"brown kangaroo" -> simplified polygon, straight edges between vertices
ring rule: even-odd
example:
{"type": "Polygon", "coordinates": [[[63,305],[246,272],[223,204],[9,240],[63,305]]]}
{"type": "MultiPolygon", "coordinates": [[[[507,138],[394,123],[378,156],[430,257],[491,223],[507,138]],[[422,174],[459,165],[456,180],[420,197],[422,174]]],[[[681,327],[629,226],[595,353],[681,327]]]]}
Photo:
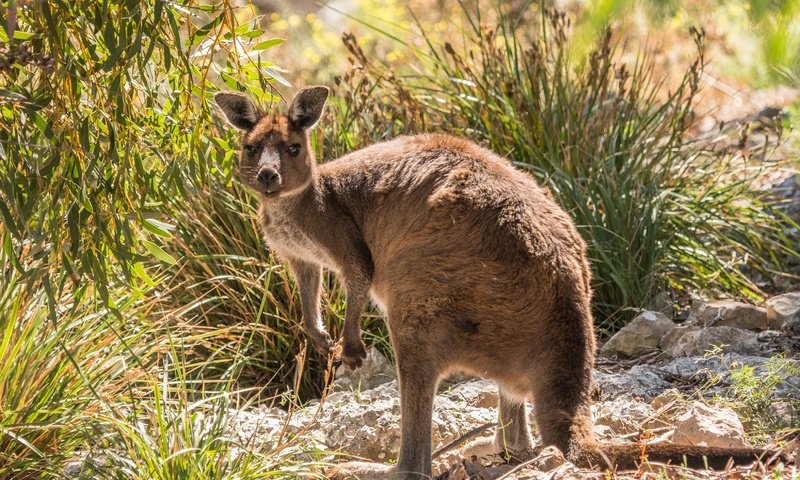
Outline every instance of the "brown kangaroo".
{"type": "MultiPolygon", "coordinates": [[[[554,445],[580,464],[631,466],[640,458],[640,446],[601,446],[595,441],[590,410],[595,344],[591,307],[590,271],[584,243],[569,215],[530,176],[513,168],[506,160],[469,141],[442,134],[405,136],[379,143],[318,166],[311,150],[308,131],[319,121],[328,92],[326,87],[311,87],[297,93],[286,116],[264,115],[244,94],[218,93],[215,98],[231,125],[243,132],[239,172],[244,183],[260,195],[260,219],[265,239],[273,251],[286,260],[299,286],[305,326],[316,350],[327,356],[336,347],[321,321],[319,306],[323,267],[335,272],[347,291],[341,360],[351,368],[360,367],[366,351],[360,336],[360,317],[370,295],[387,317],[391,342],[396,356],[401,402],[401,446],[396,466],[349,463],[340,467],[338,477],[419,479],[431,475],[431,422],[433,401],[439,379],[456,370],[495,380],[500,387],[499,426],[495,441],[498,448],[518,452],[531,451],[533,443],[525,413],[524,400],[532,399],[542,445],[554,445]]],[[[648,455],[681,463],[684,455],[707,456],[710,465],[721,467],[730,459],[747,463],[774,452],[755,449],[720,449],[675,445],[648,446],[648,455]]]]}

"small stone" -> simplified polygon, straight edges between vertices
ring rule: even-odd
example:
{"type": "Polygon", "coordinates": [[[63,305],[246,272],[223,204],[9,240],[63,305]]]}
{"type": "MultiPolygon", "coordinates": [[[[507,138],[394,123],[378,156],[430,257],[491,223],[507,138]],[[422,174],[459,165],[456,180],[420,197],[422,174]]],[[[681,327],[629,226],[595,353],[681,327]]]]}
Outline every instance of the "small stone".
{"type": "Polygon", "coordinates": [[[656,410],[671,408],[675,405],[680,403],[684,398],[680,391],[674,388],[666,390],[652,400],[651,403],[652,408],[656,410]]]}
{"type": "Polygon", "coordinates": [[[621,397],[614,400],[596,403],[595,424],[610,427],[617,436],[621,435],[639,432],[645,429],[653,429],[667,426],[667,424],[655,416],[655,412],[649,404],[626,397],[621,397]]]}
{"type": "Polygon", "coordinates": [[[792,292],[770,298],[765,304],[767,320],[770,328],[779,329],[800,333],[800,292],[792,292]]]}
{"type": "Polygon", "coordinates": [[[536,469],[545,472],[551,471],[563,465],[567,462],[562,452],[554,446],[546,446],[534,459],[530,461],[531,465],[536,469]]]}
{"type": "Polygon", "coordinates": [[[664,373],[658,369],[644,365],[635,365],[630,370],[617,373],[605,373],[595,369],[593,373],[596,384],[600,389],[604,398],[614,398],[624,395],[645,398],[653,398],[669,387],[670,383],[664,378],[664,373]]]}
{"type": "Polygon", "coordinates": [[[683,335],[689,332],[700,330],[700,327],[693,325],[680,325],[671,329],[665,333],[660,340],[659,345],[662,350],[666,352],[671,352],[675,347],[677,343],[683,335]]]}
{"type": "Polygon", "coordinates": [[[674,323],[661,312],[645,311],[630,322],[612,337],[601,349],[601,354],[606,356],[617,355],[628,357],[637,357],[657,350],[662,337],[666,332],[675,327],[674,323]]]}
{"type": "Polygon", "coordinates": [[[768,329],[768,323],[765,309],[741,302],[724,300],[702,303],[692,310],[690,316],[690,320],[704,326],[722,326],[733,327],[750,330],[764,330],[768,329]]]}
{"type": "Polygon", "coordinates": [[[733,352],[743,354],[756,354],[759,350],[756,333],[733,327],[722,326],[718,327],[710,327],[685,333],[676,341],[668,353],[674,358],[692,356],[701,356],[715,348],[720,348],[722,353],[733,352]]]}
{"type": "Polygon", "coordinates": [[[375,348],[371,348],[367,351],[367,355],[361,367],[354,370],[350,370],[342,364],[336,369],[334,386],[336,391],[345,390],[368,390],[396,379],[396,370],[386,358],[375,348]]]}
{"type": "Polygon", "coordinates": [[[652,311],[659,312],[665,315],[669,318],[673,318],[675,313],[672,299],[669,292],[665,291],[661,291],[652,297],[648,304],[647,309],[652,311]]]}
{"type": "Polygon", "coordinates": [[[699,402],[694,402],[688,411],[676,419],[676,428],[673,435],[673,442],[677,444],[699,445],[715,447],[750,447],[745,438],[743,426],[736,413],[728,408],[712,407],[699,402]]]}

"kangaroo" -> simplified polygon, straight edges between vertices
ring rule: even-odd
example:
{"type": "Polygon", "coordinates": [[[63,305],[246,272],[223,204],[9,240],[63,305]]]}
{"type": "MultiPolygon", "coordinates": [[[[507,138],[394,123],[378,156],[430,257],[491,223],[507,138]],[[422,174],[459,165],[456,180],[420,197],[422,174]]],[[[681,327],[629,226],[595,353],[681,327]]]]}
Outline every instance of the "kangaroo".
{"type": "MultiPolygon", "coordinates": [[[[325,356],[339,350],[322,323],[319,305],[323,267],[334,272],[346,289],[346,306],[340,358],[349,368],[359,368],[366,353],[360,333],[360,318],[370,296],[386,316],[399,380],[401,416],[401,445],[396,466],[351,462],[340,466],[333,477],[419,479],[431,476],[431,424],[434,395],[441,377],[456,371],[493,379],[499,386],[499,419],[495,442],[499,451],[530,452],[534,445],[523,402],[532,400],[542,445],[556,445],[569,459],[582,464],[632,466],[642,453],[639,445],[611,446],[596,443],[590,409],[595,346],[591,305],[590,271],[585,244],[570,217],[531,176],[512,167],[507,160],[468,140],[442,134],[407,135],[362,149],[318,166],[309,143],[309,132],[319,121],[329,90],[320,86],[302,89],[291,102],[287,115],[264,115],[244,94],[218,92],[216,102],[232,126],[243,132],[238,172],[243,182],[260,195],[259,217],[266,242],[287,264],[298,283],[305,328],[316,350],[325,356]]],[[[755,449],[720,449],[675,445],[648,446],[648,455],[681,462],[684,455],[707,456],[709,464],[723,468],[729,457],[742,464],[775,452],[755,449]]]]}

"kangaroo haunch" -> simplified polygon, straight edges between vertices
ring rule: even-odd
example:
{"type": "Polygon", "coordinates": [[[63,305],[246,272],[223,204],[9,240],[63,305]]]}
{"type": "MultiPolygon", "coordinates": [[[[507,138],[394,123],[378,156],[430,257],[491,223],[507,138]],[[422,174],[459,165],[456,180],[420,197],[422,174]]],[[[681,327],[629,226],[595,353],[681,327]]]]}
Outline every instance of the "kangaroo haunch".
{"type": "MultiPolygon", "coordinates": [[[[405,136],[379,143],[318,166],[311,151],[308,132],[320,118],[329,89],[315,86],[298,92],[285,116],[264,115],[244,94],[218,93],[215,98],[231,125],[243,131],[239,173],[244,183],[260,194],[260,220],[267,243],[289,266],[299,286],[305,327],[317,351],[327,355],[336,346],[321,322],[319,305],[323,267],[335,272],[347,291],[341,358],[351,369],[360,366],[366,352],[360,336],[360,317],[370,295],[385,314],[396,359],[401,399],[401,446],[396,467],[374,464],[354,464],[341,468],[364,478],[424,478],[431,473],[431,417],[436,386],[442,377],[456,370],[495,380],[501,393],[496,448],[519,452],[532,450],[533,443],[524,408],[525,399],[532,400],[542,444],[558,446],[573,462],[631,466],[642,454],[639,445],[607,446],[595,442],[590,410],[595,343],[591,310],[590,270],[583,241],[569,215],[529,175],[513,168],[507,160],[467,140],[439,134],[405,136]]],[[[721,449],[661,444],[647,448],[650,457],[681,462],[684,455],[709,458],[709,464],[723,467],[729,458],[746,463],[771,452],[754,449],[721,449]]]]}

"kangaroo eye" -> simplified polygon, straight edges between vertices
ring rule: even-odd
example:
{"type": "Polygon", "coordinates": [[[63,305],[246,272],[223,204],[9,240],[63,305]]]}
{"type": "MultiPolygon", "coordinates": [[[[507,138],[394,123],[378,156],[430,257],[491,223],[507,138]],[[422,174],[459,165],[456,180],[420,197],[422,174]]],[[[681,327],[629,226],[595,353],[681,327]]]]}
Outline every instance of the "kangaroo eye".
{"type": "Polygon", "coordinates": [[[287,150],[290,156],[297,156],[300,150],[300,145],[298,144],[293,144],[289,146],[287,150]]]}
{"type": "Polygon", "coordinates": [[[249,156],[253,156],[256,152],[256,146],[254,145],[245,145],[244,148],[244,152],[249,156]]]}

